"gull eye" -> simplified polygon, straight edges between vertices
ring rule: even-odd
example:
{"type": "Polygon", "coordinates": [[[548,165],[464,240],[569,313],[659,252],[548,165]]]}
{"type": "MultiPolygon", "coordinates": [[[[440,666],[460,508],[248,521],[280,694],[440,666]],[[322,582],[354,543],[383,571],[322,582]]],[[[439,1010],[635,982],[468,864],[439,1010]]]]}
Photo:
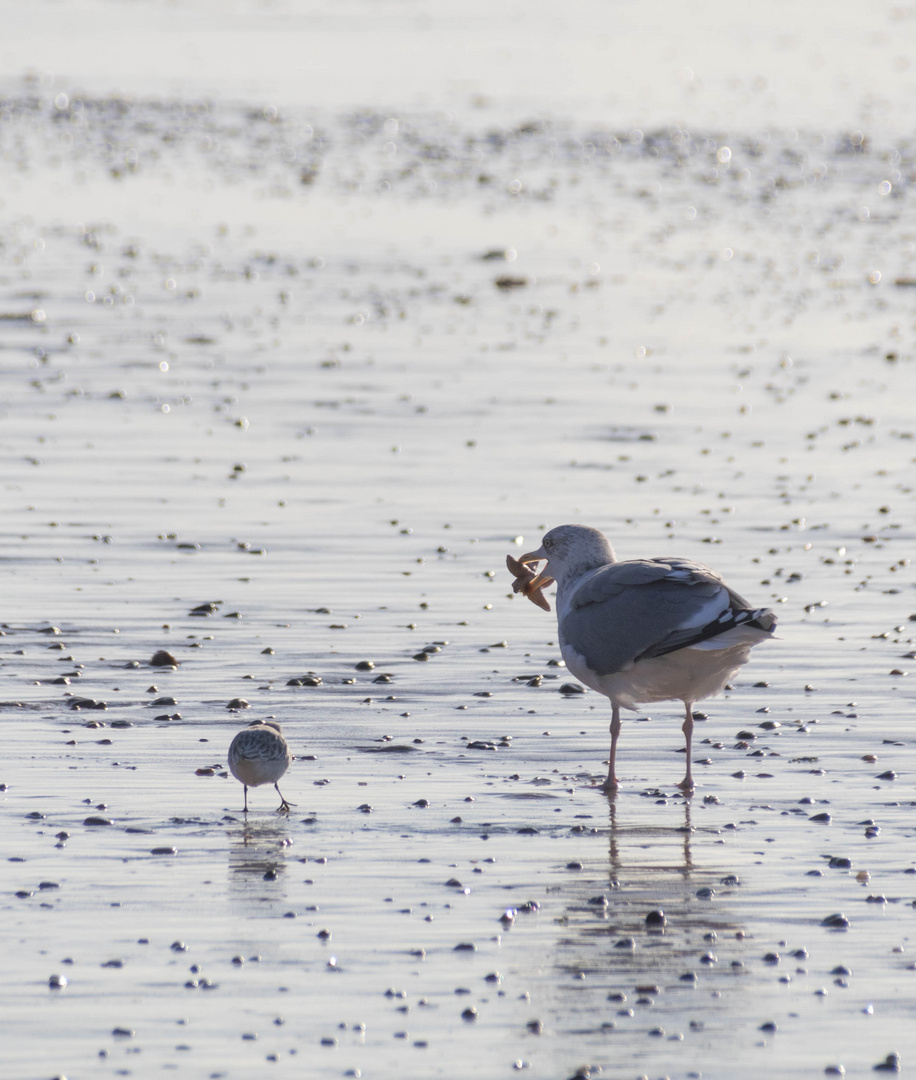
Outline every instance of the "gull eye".
{"type": "Polygon", "coordinates": [[[545,538],[543,542],[544,548],[549,550],[553,545],[553,541],[550,538],[545,538]]]}

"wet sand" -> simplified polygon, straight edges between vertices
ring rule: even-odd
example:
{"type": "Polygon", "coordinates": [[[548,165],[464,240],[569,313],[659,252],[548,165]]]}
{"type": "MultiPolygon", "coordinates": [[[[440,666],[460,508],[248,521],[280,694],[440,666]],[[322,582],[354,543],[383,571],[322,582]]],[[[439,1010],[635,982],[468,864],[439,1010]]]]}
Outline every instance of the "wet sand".
{"type": "Polygon", "coordinates": [[[266,93],[118,92],[37,74],[2,87],[0,151],[12,163],[0,236],[0,452],[3,464],[0,807],[3,815],[2,1074],[15,1078],[137,1076],[248,1077],[275,1063],[295,1075],[385,1077],[794,1077],[910,1068],[916,1048],[916,761],[911,719],[916,607],[912,578],[916,241],[909,204],[916,148],[891,111],[869,130],[860,112],[808,129],[730,119],[727,127],[634,126],[630,112],[524,109],[514,97],[449,112],[439,100],[265,105],[266,93]],[[534,548],[543,529],[570,520],[602,527],[622,558],[680,553],[712,564],[745,596],[778,612],[779,639],[758,649],[725,697],[698,705],[695,796],[680,796],[680,705],[673,701],[624,718],[617,798],[601,796],[611,709],[596,693],[564,693],[554,618],[512,594],[504,557],[534,548]],[[278,816],[272,787],[249,790],[248,820],[225,758],[232,736],[256,717],[280,721],[296,759],[281,784],[293,811],[278,816]],[[150,664],[165,649],[178,666],[150,664]]]}

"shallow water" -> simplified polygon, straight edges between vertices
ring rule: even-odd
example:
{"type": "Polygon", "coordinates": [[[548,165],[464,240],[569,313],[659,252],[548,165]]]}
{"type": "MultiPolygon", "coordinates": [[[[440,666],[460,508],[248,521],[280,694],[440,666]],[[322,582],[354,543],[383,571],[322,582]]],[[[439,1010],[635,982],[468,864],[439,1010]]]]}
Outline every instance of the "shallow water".
{"type": "MultiPolygon", "coordinates": [[[[0,434],[4,600],[0,673],[5,948],[1,960],[4,1076],[251,1076],[269,1061],[308,1076],[496,1077],[815,1075],[836,1064],[859,1077],[897,1051],[906,1070],[916,1050],[914,751],[909,683],[916,633],[912,570],[914,426],[912,139],[890,108],[872,130],[859,109],[797,129],[778,107],[715,124],[708,85],[694,127],[672,127],[662,84],[643,117],[589,107],[546,110],[510,62],[513,92],[486,106],[452,84],[378,102],[359,84],[318,108],[275,83],[258,48],[247,89],[177,63],[160,85],[142,62],[130,95],[120,73],[35,74],[2,87],[0,155],[9,166],[0,233],[0,434]],[[623,557],[677,553],[711,562],[743,594],[778,611],[780,629],[696,727],[697,795],[680,797],[679,704],[625,717],[616,800],[599,795],[610,709],[597,694],[561,694],[554,619],[511,594],[504,556],[531,548],[544,528],[567,520],[603,527],[623,557]],[[278,817],[274,791],[255,789],[247,822],[224,759],[233,733],[255,716],[279,719],[297,757],[281,786],[294,811],[278,817]],[[180,661],[175,670],[148,663],[160,648],[180,661]],[[668,925],[653,933],[645,917],[661,909],[668,925]],[[849,929],[821,925],[842,912],[849,929]]],[[[298,9],[277,4],[265,15],[275,45],[298,9]]],[[[203,2],[177,10],[216,35],[218,16],[203,2]]],[[[86,28],[107,9],[81,3],[86,28]]],[[[140,27],[167,9],[140,5],[140,27]]]]}

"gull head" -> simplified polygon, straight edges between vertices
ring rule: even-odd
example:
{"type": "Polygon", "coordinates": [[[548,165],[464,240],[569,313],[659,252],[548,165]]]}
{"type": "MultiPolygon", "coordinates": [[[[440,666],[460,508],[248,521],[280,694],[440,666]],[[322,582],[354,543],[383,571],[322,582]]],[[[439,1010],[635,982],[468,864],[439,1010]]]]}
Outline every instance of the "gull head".
{"type": "Polygon", "coordinates": [[[616,561],[616,556],[607,538],[597,529],[580,525],[563,525],[552,529],[544,535],[541,547],[520,557],[518,563],[525,564],[546,562],[537,575],[527,586],[532,590],[544,587],[554,578],[562,589],[565,582],[578,579],[582,574],[596,568],[616,561]]]}

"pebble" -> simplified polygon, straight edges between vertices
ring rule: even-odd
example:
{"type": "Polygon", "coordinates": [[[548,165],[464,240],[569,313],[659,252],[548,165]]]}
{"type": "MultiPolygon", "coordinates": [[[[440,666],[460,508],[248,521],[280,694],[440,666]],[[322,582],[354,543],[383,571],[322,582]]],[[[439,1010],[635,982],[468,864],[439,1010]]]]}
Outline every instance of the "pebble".
{"type": "Polygon", "coordinates": [[[849,921],[845,915],[841,913],[835,913],[826,917],[822,920],[821,925],[831,929],[844,930],[848,929],[850,925],[849,921]]]}
{"type": "Polygon", "coordinates": [[[176,667],[180,666],[179,661],[170,653],[164,650],[159,650],[154,653],[149,662],[150,666],[157,667],[176,667]]]}
{"type": "Polygon", "coordinates": [[[209,602],[198,605],[190,610],[188,613],[189,616],[202,617],[206,617],[218,612],[218,603],[209,602]]]}
{"type": "Polygon", "coordinates": [[[873,1066],[873,1071],[878,1071],[899,1073],[901,1068],[901,1061],[900,1056],[897,1052],[892,1052],[887,1055],[885,1059],[873,1066]]]}

